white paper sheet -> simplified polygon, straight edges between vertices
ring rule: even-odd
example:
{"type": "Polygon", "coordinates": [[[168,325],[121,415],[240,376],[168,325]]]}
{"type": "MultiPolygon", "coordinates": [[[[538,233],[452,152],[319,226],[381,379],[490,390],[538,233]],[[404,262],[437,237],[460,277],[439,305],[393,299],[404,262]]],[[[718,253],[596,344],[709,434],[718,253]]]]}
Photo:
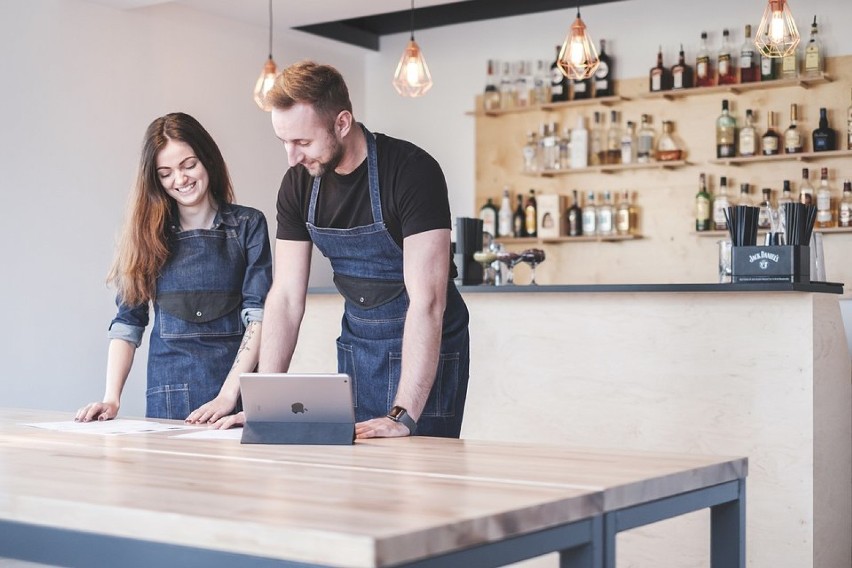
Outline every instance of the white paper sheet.
{"type": "Polygon", "coordinates": [[[223,430],[221,429],[216,429],[204,428],[204,429],[188,433],[180,434],[170,437],[173,438],[204,440],[233,440],[240,441],[242,434],[242,428],[235,428],[223,430]]]}
{"type": "Polygon", "coordinates": [[[34,423],[24,424],[28,426],[56,431],[111,436],[133,434],[138,434],[189,429],[196,430],[200,427],[189,425],[169,424],[140,420],[116,419],[110,420],[85,422],[69,421],[34,423]]]}

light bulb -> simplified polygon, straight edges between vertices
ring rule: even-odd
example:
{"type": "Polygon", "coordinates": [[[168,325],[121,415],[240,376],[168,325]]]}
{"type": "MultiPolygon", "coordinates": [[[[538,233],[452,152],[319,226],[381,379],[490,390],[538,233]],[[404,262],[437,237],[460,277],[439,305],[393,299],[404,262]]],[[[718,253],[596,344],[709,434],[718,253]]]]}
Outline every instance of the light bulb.
{"type": "Polygon", "coordinates": [[[265,111],[271,111],[271,107],[266,100],[266,96],[274,84],[277,75],[276,73],[277,69],[274,61],[270,56],[265,64],[261,73],[256,83],[254,90],[254,99],[259,108],[265,111]]]}
{"type": "Polygon", "coordinates": [[[760,53],[767,57],[774,58],[781,58],[794,52],[800,41],[800,36],[789,8],[789,3],[785,0],[768,0],[754,42],[760,53]]]}
{"type": "Polygon", "coordinates": [[[431,89],[432,85],[431,75],[420,48],[412,38],[402,54],[394,75],[393,86],[400,95],[408,97],[418,97],[423,95],[431,89]]]}

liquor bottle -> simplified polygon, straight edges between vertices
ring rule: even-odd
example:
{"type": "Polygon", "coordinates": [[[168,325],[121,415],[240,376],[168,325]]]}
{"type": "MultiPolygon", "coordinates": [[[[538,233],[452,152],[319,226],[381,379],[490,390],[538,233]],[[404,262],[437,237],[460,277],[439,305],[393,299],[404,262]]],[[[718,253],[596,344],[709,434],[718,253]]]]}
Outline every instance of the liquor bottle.
{"type": "Polygon", "coordinates": [[[672,88],[675,89],[692,88],[694,85],[694,72],[692,66],[685,63],[685,58],[683,46],[681,43],[679,54],[678,63],[673,66],[671,71],[672,79],[672,88]]]}
{"type": "Polygon", "coordinates": [[[770,111],[767,111],[767,129],[761,139],[762,155],[776,155],[780,153],[781,144],[780,143],[780,137],[774,128],[774,112],[770,111]]]}
{"type": "Polygon", "coordinates": [[[739,68],[739,76],[740,83],[747,83],[759,81],[761,78],[761,69],[758,54],[755,50],[755,45],[752,39],[752,29],[750,24],[745,25],[745,39],[740,51],[739,68]]]}
{"type": "Polygon", "coordinates": [[[828,126],[827,111],[823,106],[820,111],[819,127],[813,131],[812,135],[813,149],[814,152],[837,150],[836,136],[836,132],[828,126]]]}
{"type": "Polygon", "coordinates": [[[557,140],[559,159],[559,169],[565,170],[571,168],[570,159],[571,161],[570,152],[570,128],[565,127],[562,134],[557,140]]]}
{"type": "Polygon", "coordinates": [[[660,46],[658,51],[656,67],[651,68],[649,75],[649,88],[650,92],[656,92],[670,90],[672,87],[672,75],[668,68],[664,67],[663,62],[662,47],[660,46]]]}
{"type": "Polygon", "coordinates": [[[838,227],[852,227],[852,182],[848,179],[844,181],[843,187],[842,196],[838,204],[838,227]]]}
{"type": "Polygon", "coordinates": [[[631,203],[629,192],[625,189],[616,207],[616,233],[620,235],[625,235],[634,234],[636,221],[635,216],[635,209],[631,203]]]}
{"type": "Polygon", "coordinates": [[[737,81],[737,68],[735,63],[735,59],[732,47],[729,40],[729,31],[724,28],[722,36],[722,41],[720,49],[717,55],[717,84],[721,85],[726,84],[735,84],[737,81]]]}
{"type": "Polygon", "coordinates": [[[655,146],[654,142],[655,138],[655,134],[653,129],[650,124],[650,116],[644,113],[641,117],[640,128],[637,137],[637,163],[650,163],[655,146]]]}
{"type": "Polygon", "coordinates": [[[847,149],[852,150],[852,105],[851,103],[847,110],[847,149]]]}
{"type": "Polygon", "coordinates": [[[568,78],[562,73],[557,64],[559,57],[561,46],[557,44],[556,49],[556,58],[550,68],[550,98],[551,102],[559,102],[568,101],[570,96],[570,83],[568,78]]]}
{"type": "Polygon", "coordinates": [[[498,212],[496,207],[493,202],[492,198],[488,197],[487,202],[480,208],[479,217],[483,221],[482,227],[483,233],[489,233],[491,236],[496,238],[498,236],[497,229],[498,212]]]}
{"type": "Polygon", "coordinates": [[[615,210],[613,206],[610,190],[603,193],[603,201],[597,208],[597,216],[596,227],[598,235],[611,235],[615,233],[614,218],[615,214],[615,210]]]}
{"type": "Polygon", "coordinates": [[[760,81],[768,81],[777,79],[778,71],[778,66],[776,63],[776,58],[770,57],[761,53],[760,56],[760,81]]]}
{"type": "Polygon", "coordinates": [[[525,224],[526,236],[531,237],[537,237],[537,202],[535,196],[535,189],[530,189],[524,208],[525,224]]]}
{"type": "Polygon", "coordinates": [[[631,164],[636,162],[636,153],[637,143],[635,131],[635,123],[629,120],[621,140],[621,164],[631,164]]]}
{"type": "Polygon", "coordinates": [[[599,65],[594,74],[594,97],[606,97],[613,96],[614,92],[612,78],[613,66],[612,58],[605,52],[606,42],[602,38],[601,43],[601,49],[599,55],[599,65]]]}
{"type": "Polygon", "coordinates": [[[501,105],[501,96],[497,84],[497,71],[499,66],[499,62],[489,58],[487,65],[487,69],[486,84],[483,96],[483,109],[487,112],[491,112],[499,110],[501,105]]]}
{"type": "Polygon", "coordinates": [[[799,202],[806,205],[815,205],[814,191],[809,180],[809,172],[808,168],[802,168],[802,180],[799,191],[799,202]]]}
{"type": "Polygon", "coordinates": [[[571,100],[584,100],[592,97],[592,79],[591,77],[587,79],[573,79],[570,81],[571,85],[571,100]]]}
{"type": "Polygon", "coordinates": [[[538,171],[540,167],[539,139],[535,131],[529,131],[527,135],[527,140],[522,150],[523,156],[523,171],[526,173],[534,173],[538,171]]]}
{"type": "Polygon", "coordinates": [[[601,113],[598,111],[594,111],[594,123],[589,133],[589,161],[590,165],[595,166],[604,164],[606,155],[604,141],[604,132],[601,120],[601,113]]]}
{"type": "Polygon", "coordinates": [[[783,56],[781,62],[781,66],[780,77],[785,79],[798,77],[799,71],[798,50],[798,46],[787,54],[783,56]]]}
{"type": "Polygon", "coordinates": [[[567,236],[581,236],[583,233],[583,224],[582,211],[577,190],[572,190],[573,196],[573,201],[567,212],[567,236]]]}
{"type": "Polygon", "coordinates": [[[831,205],[831,189],[828,182],[828,168],[824,167],[821,170],[821,175],[820,184],[816,194],[817,213],[816,218],[816,226],[820,228],[828,228],[834,226],[833,212],[831,205]]]}
{"type": "Polygon", "coordinates": [[[607,131],[606,142],[606,158],[605,163],[610,164],[621,164],[621,150],[622,134],[619,126],[618,115],[617,111],[611,109],[610,116],[610,125],[607,131]]]}
{"type": "Polygon", "coordinates": [[[771,228],[773,211],[771,200],[771,188],[762,188],[762,198],[759,205],[758,224],[758,229],[763,229],[767,230],[771,228]]]}
{"type": "Polygon", "coordinates": [[[813,21],[811,28],[811,35],[808,43],[805,48],[804,74],[809,77],[820,76],[824,70],[824,53],[822,44],[818,37],[817,20],[815,15],[813,21]]]}
{"type": "Polygon", "coordinates": [[[559,169],[557,137],[558,127],[558,123],[552,122],[542,124],[542,136],[540,145],[541,153],[541,170],[552,170],[559,169]]]}
{"type": "Polygon", "coordinates": [[[716,121],[716,138],[717,158],[728,158],[736,156],[736,121],[729,111],[729,102],[725,98],[722,102],[722,112],[716,121]]]}
{"type": "Polygon", "coordinates": [[[584,168],[588,167],[588,131],[585,127],[585,122],[582,115],[577,118],[577,126],[572,130],[571,134],[570,153],[571,157],[570,164],[571,168],[584,168]]]}
{"type": "Polygon", "coordinates": [[[740,129],[738,143],[740,156],[747,157],[755,156],[757,153],[757,139],[756,130],[753,123],[753,113],[751,109],[747,109],[746,112],[745,125],[740,129]]]}
{"type": "Polygon", "coordinates": [[[711,208],[712,198],[707,190],[705,173],[701,173],[699,177],[699,189],[696,195],[695,202],[695,231],[702,232],[711,230],[711,208]]]}
{"type": "Polygon", "coordinates": [[[725,212],[730,205],[727,193],[727,176],[721,176],[718,190],[713,200],[712,208],[713,226],[715,230],[727,230],[728,228],[725,212]]]}
{"type": "Polygon", "coordinates": [[[585,205],[582,210],[582,233],[589,236],[597,234],[597,208],[595,204],[595,193],[590,191],[587,195],[585,205]]]}
{"type": "Polygon", "coordinates": [[[550,102],[550,80],[547,60],[536,60],[536,68],[533,79],[533,95],[532,104],[537,106],[550,102]]]}
{"type": "Polygon", "coordinates": [[[681,159],[682,155],[682,151],[675,139],[673,135],[673,123],[670,121],[663,121],[662,126],[662,132],[657,141],[655,152],[655,159],[658,161],[676,161],[681,159]]]}
{"type": "Polygon", "coordinates": [[[510,63],[508,62],[502,62],[502,71],[499,84],[499,88],[501,105],[501,110],[509,110],[515,107],[514,82],[512,79],[510,63]]]}
{"type": "Polygon", "coordinates": [[[789,154],[796,153],[801,153],[803,150],[803,138],[800,131],[797,127],[797,120],[798,116],[796,103],[792,103],[790,113],[790,125],[784,133],[784,145],[785,153],[789,154]]]}
{"type": "Polygon", "coordinates": [[[517,204],[513,214],[512,227],[512,236],[518,238],[528,236],[526,235],[525,216],[522,194],[516,196],[517,200],[517,204]]]}
{"type": "Polygon", "coordinates": [[[702,31],[700,45],[698,53],[696,57],[696,67],[695,65],[696,75],[695,82],[697,87],[712,86],[715,84],[715,74],[709,51],[707,45],[707,33],[702,31]]]}
{"type": "Polygon", "coordinates": [[[531,69],[531,62],[527,61],[518,61],[513,65],[515,66],[514,81],[515,103],[517,108],[526,108],[530,106],[532,97],[533,81],[531,69]]]}
{"type": "Polygon", "coordinates": [[[510,196],[508,187],[504,187],[501,201],[501,205],[498,214],[497,238],[513,237],[512,221],[513,213],[511,206],[510,196]]]}
{"type": "Polygon", "coordinates": [[[740,183],[740,190],[739,197],[737,200],[737,205],[746,206],[754,206],[754,201],[751,196],[750,191],[750,185],[747,183],[740,183]]]}
{"type": "Polygon", "coordinates": [[[786,205],[794,202],[792,197],[791,184],[790,180],[783,180],[783,187],[781,196],[777,199],[777,206],[779,226],[779,232],[786,233],[786,205]]]}

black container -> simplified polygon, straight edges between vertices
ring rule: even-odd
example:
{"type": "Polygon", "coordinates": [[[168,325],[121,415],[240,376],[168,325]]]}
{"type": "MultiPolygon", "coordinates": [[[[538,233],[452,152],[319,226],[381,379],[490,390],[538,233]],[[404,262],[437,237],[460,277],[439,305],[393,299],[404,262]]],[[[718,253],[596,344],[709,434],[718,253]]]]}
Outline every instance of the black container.
{"type": "Polygon", "coordinates": [[[808,246],[734,246],[732,250],[732,282],[787,282],[810,283],[810,254],[808,246]]]}
{"type": "Polygon", "coordinates": [[[483,268],[481,264],[473,260],[473,253],[482,249],[483,243],[483,220],[476,218],[456,217],[456,239],[454,251],[454,260],[459,276],[455,279],[457,285],[477,285],[482,283],[483,277],[483,268]]]}

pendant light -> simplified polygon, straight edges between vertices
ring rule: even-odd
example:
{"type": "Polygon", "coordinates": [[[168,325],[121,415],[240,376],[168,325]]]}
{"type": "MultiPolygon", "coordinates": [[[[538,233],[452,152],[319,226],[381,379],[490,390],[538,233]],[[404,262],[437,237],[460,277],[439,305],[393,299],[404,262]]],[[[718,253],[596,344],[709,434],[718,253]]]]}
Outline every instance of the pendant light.
{"type": "Polygon", "coordinates": [[[585,25],[580,16],[580,7],[578,3],[576,20],[572,23],[570,31],[561,48],[558,56],[557,65],[562,73],[571,80],[586,80],[594,74],[600,63],[599,57],[585,25]]]}
{"type": "Polygon", "coordinates": [[[781,58],[794,52],[800,41],[800,36],[789,8],[789,3],[785,0],[768,0],[755,40],[755,45],[762,54],[771,58],[781,58]]]}
{"type": "Polygon", "coordinates": [[[398,63],[392,83],[399,95],[406,97],[420,97],[430,90],[433,84],[430,72],[420,49],[414,38],[414,0],[411,0],[411,30],[410,39],[398,63]]]}
{"type": "Polygon", "coordinates": [[[273,85],[277,74],[277,70],[276,65],[272,57],[272,35],[273,31],[272,8],[272,0],[269,0],[269,53],[268,58],[256,83],[254,90],[254,100],[260,109],[268,112],[272,109],[266,101],[266,96],[273,85]]]}

